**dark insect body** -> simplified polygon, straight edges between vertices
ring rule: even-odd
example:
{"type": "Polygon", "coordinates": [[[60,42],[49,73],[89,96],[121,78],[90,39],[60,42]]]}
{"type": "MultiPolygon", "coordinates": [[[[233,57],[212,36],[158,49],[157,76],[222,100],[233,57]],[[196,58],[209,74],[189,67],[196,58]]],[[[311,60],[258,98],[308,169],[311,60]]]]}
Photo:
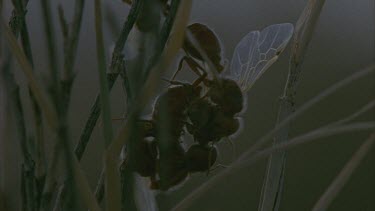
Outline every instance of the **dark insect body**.
{"type": "Polygon", "coordinates": [[[209,170],[213,165],[216,161],[217,157],[217,151],[215,147],[211,147],[197,144],[193,144],[188,150],[186,154],[187,166],[189,172],[202,172],[209,171],[209,170]]]}
{"type": "Polygon", "coordinates": [[[140,140],[139,140],[134,149],[135,154],[132,158],[131,156],[132,164],[132,168],[138,173],[142,176],[147,177],[154,177],[156,173],[156,168],[157,150],[157,146],[155,141],[150,141],[146,139],[142,139],[140,140]]]}
{"type": "MultiPolygon", "coordinates": [[[[205,51],[219,73],[223,71],[224,68],[222,64],[222,50],[220,42],[215,33],[210,28],[203,24],[199,23],[195,23],[188,26],[187,28],[197,40],[203,51],[205,51]]],[[[202,57],[189,40],[185,39],[183,46],[183,48],[187,55],[192,57],[200,61],[204,61],[202,57]]]]}
{"type": "Polygon", "coordinates": [[[173,143],[165,147],[159,147],[160,151],[160,156],[158,162],[157,168],[159,179],[159,186],[160,190],[167,190],[172,187],[180,183],[185,180],[188,175],[188,170],[186,166],[185,151],[181,144],[177,143],[173,143]]]}
{"type": "Polygon", "coordinates": [[[156,136],[159,138],[166,138],[161,136],[166,136],[167,138],[178,139],[181,135],[187,117],[186,112],[188,108],[190,103],[199,97],[201,92],[201,87],[196,87],[190,84],[182,84],[175,86],[171,87],[164,93],[159,96],[156,101],[153,112],[152,116],[154,123],[161,123],[156,125],[156,136]]]}
{"type": "Polygon", "coordinates": [[[223,71],[220,42],[213,31],[203,24],[196,23],[188,26],[201,48],[206,53],[220,75],[212,79],[208,77],[207,65],[193,44],[189,40],[185,40],[183,47],[186,54],[180,61],[178,68],[171,81],[171,86],[157,98],[152,115],[152,119],[143,121],[138,137],[134,137],[138,140],[132,147],[135,153],[129,155],[130,163],[134,170],[143,176],[150,177],[151,183],[151,188],[165,191],[183,182],[190,173],[201,172],[208,172],[216,162],[218,154],[214,145],[225,137],[229,137],[239,131],[241,121],[237,115],[244,109],[244,95],[272,63],[274,63],[290,39],[293,31],[293,26],[289,23],[272,25],[261,31],[251,31],[237,44],[231,63],[229,71],[223,71]],[[181,69],[184,61],[199,77],[193,84],[173,81],[177,74],[181,69]],[[193,137],[196,143],[192,144],[186,152],[181,142],[185,128],[193,137]]]}
{"type": "Polygon", "coordinates": [[[162,190],[167,190],[172,187],[175,186],[183,181],[187,178],[189,172],[185,155],[185,151],[180,141],[188,116],[187,115],[187,111],[191,104],[191,103],[200,98],[201,92],[201,87],[199,86],[199,82],[197,79],[197,83],[190,84],[173,81],[171,86],[157,98],[152,115],[152,121],[155,126],[155,136],[158,148],[159,156],[157,164],[157,171],[159,179],[156,183],[155,188],[162,190]]]}
{"type": "Polygon", "coordinates": [[[209,89],[207,95],[213,103],[214,103],[225,113],[229,115],[234,115],[242,111],[244,102],[243,94],[240,88],[236,82],[230,79],[224,78],[220,78],[215,81],[208,81],[206,82],[209,89]]]}

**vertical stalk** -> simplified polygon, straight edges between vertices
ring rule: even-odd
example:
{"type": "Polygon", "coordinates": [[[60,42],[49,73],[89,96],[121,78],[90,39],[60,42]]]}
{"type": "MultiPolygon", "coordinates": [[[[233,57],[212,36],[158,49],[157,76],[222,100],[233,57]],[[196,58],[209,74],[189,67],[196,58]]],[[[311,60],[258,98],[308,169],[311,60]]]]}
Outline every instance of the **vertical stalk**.
{"type": "MultiPolygon", "coordinates": [[[[289,73],[279,109],[277,124],[279,124],[294,112],[295,108],[295,96],[296,96],[301,68],[306,52],[322,8],[326,0],[309,0],[296,25],[292,46],[292,53],[290,63],[289,73]]],[[[264,211],[278,210],[280,204],[284,181],[286,157],[285,152],[278,152],[272,154],[269,159],[266,174],[263,185],[260,203],[259,204],[259,210],[264,211]]],[[[289,123],[276,133],[274,140],[274,144],[284,143],[288,138],[290,123],[289,123]]]]}
{"type": "MultiPolygon", "coordinates": [[[[128,16],[125,22],[124,22],[122,30],[118,39],[116,42],[114,50],[112,56],[109,73],[107,72],[108,88],[110,92],[118,76],[120,70],[124,70],[124,64],[122,52],[130,32],[134,25],[143,1],[144,0],[135,0],[133,3],[128,16]]],[[[78,159],[80,160],[85,150],[97,121],[101,112],[101,109],[99,105],[100,101],[100,97],[98,94],[95,101],[90,110],[90,114],[87,120],[78,142],[75,148],[75,153],[78,159]]]]}
{"type": "MultiPolygon", "coordinates": [[[[107,148],[111,142],[113,138],[112,128],[111,121],[110,113],[109,94],[106,76],[106,69],[104,49],[103,39],[102,24],[102,17],[101,0],[95,0],[95,21],[96,37],[97,53],[98,65],[100,84],[100,98],[101,106],[103,111],[102,115],[103,119],[103,129],[105,141],[105,147],[107,148]]],[[[105,186],[106,210],[120,210],[120,195],[121,195],[119,191],[117,192],[118,187],[115,187],[116,183],[111,176],[111,173],[107,172],[109,164],[106,159],[104,164],[105,168],[105,186]]],[[[103,156],[107,158],[107,155],[103,156]]]]}
{"type": "Polygon", "coordinates": [[[85,0],[76,0],[75,2],[73,20],[71,28],[67,29],[65,24],[63,27],[65,33],[64,40],[64,69],[62,78],[61,83],[61,87],[62,103],[60,112],[65,113],[67,112],[69,106],[71,89],[75,76],[73,69],[75,61],[78,44],[81,25],[82,19],[85,0]]]}

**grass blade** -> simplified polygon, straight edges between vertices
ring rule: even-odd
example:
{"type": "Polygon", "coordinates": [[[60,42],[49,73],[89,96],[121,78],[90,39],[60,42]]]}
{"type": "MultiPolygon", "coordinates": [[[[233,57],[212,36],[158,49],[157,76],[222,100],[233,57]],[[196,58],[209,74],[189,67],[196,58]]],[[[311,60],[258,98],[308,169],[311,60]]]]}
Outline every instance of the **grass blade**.
{"type": "MultiPolygon", "coordinates": [[[[58,129],[58,120],[56,111],[55,111],[43,90],[38,83],[32,71],[31,65],[30,65],[21,49],[18,44],[14,36],[7,25],[2,21],[2,27],[5,32],[5,36],[10,46],[10,50],[12,51],[21,67],[28,80],[31,90],[38,104],[41,108],[44,113],[49,126],[55,131],[59,130],[58,129]]],[[[80,190],[80,195],[84,200],[85,204],[92,210],[99,210],[99,207],[96,202],[95,198],[90,189],[87,181],[83,175],[83,173],[79,166],[78,162],[74,156],[73,161],[73,169],[74,177],[75,181],[78,186],[78,190],[80,190]]]]}
{"type": "Polygon", "coordinates": [[[362,70],[358,71],[344,79],[334,84],[304,104],[292,114],[286,118],[278,125],[261,138],[257,140],[253,146],[242,154],[230,167],[226,168],[216,175],[210,180],[200,186],[189,194],[172,209],[175,210],[185,210],[197,199],[202,195],[209,189],[223,182],[227,175],[243,162],[258,151],[260,148],[262,146],[273,137],[273,135],[288,123],[295,119],[302,114],[311,107],[339,89],[345,86],[358,79],[368,75],[374,72],[375,68],[375,64],[372,64],[362,70]]]}
{"type": "MultiPolygon", "coordinates": [[[[113,138],[113,133],[112,128],[110,107],[109,98],[109,93],[106,74],[106,67],[104,47],[103,41],[102,20],[102,15],[101,0],[95,0],[95,18],[96,40],[98,65],[100,84],[100,100],[102,109],[103,125],[103,130],[105,142],[106,149],[110,144],[113,138]]],[[[106,199],[106,210],[120,210],[120,192],[115,191],[113,188],[116,184],[110,173],[106,172],[106,182],[106,189],[105,193],[106,199]]],[[[110,163],[104,163],[106,171],[107,170],[110,163]]]]}
{"type": "Polygon", "coordinates": [[[375,107],[375,100],[373,100],[371,101],[362,107],[357,111],[350,115],[337,121],[330,123],[329,126],[335,126],[346,123],[351,121],[357,117],[368,111],[374,107],[375,107]]]}
{"type": "MultiPolygon", "coordinates": [[[[110,92],[119,74],[123,56],[122,51],[124,47],[129,34],[134,25],[140,9],[142,2],[141,0],[135,0],[130,11],[128,16],[123,26],[122,30],[118,39],[116,42],[115,47],[113,52],[110,66],[110,70],[107,74],[108,86],[110,92]]],[[[100,97],[98,94],[94,103],[91,108],[89,117],[86,122],[78,143],[75,148],[75,153],[79,161],[82,157],[88,143],[93,130],[95,126],[101,112],[100,106],[99,105],[100,97]]]]}
{"type": "Polygon", "coordinates": [[[46,0],[42,0],[41,3],[42,10],[44,18],[44,29],[46,36],[48,55],[48,60],[50,72],[50,78],[51,82],[48,84],[52,94],[55,104],[57,103],[57,95],[58,97],[60,92],[59,81],[58,60],[57,58],[55,34],[54,28],[52,22],[52,18],[50,5],[50,1],[46,0]]]}
{"type": "MultiPolygon", "coordinates": [[[[119,37],[116,42],[114,51],[112,57],[109,74],[107,72],[107,78],[109,93],[112,88],[119,74],[119,72],[123,65],[122,58],[123,58],[122,51],[128,36],[135,22],[142,4],[142,0],[135,0],[127,18],[123,25],[123,27],[119,37]]],[[[91,136],[93,130],[95,126],[101,112],[100,101],[100,95],[98,94],[95,99],[95,101],[91,108],[89,117],[86,122],[80,137],[76,146],[74,150],[76,156],[78,160],[81,160],[91,136]]],[[[63,184],[59,191],[58,197],[56,200],[56,202],[60,203],[60,197],[65,196],[66,186],[63,184]]],[[[63,19],[62,10],[59,6],[60,20],[63,26],[65,25],[65,21],[63,19]]],[[[104,189],[104,187],[98,187],[95,189],[100,190],[104,189]]],[[[101,194],[99,194],[100,198],[98,198],[98,201],[101,201],[101,194]]],[[[56,206],[56,211],[62,207],[56,206]]],[[[100,186],[104,183],[99,183],[100,186]]]]}
{"type": "MultiPolygon", "coordinates": [[[[143,88],[135,101],[137,106],[132,106],[137,110],[143,108],[149,98],[150,99],[155,95],[156,87],[164,70],[168,67],[172,60],[175,56],[182,45],[186,27],[190,14],[191,4],[191,0],[181,1],[181,3],[178,10],[178,14],[174,23],[170,38],[160,60],[150,72],[150,74],[145,83],[143,88]]],[[[119,133],[110,146],[108,151],[112,154],[120,155],[121,147],[126,143],[129,136],[129,123],[132,119],[132,115],[137,112],[131,111],[129,117],[129,121],[121,128],[119,133]]]]}
{"type": "MultiPolygon", "coordinates": [[[[279,110],[277,124],[281,122],[294,111],[295,101],[295,96],[297,91],[297,87],[301,70],[301,66],[314,30],[322,8],[326,0],[309,0],[296,25],[292,47],[289,73],[279,110]]],[[[258,210],[265,211],[278,210],[283,188],[286,157],[285,152],[279,152],[271,155],[269,159],[262,190],[261,199],[259,205],[258,210]]],[[[274,140],[274,144],[281,143],[288,139],[290,124],[288,123],[277,133],[274,140]]]]}
{"type": "Polygon", "coordinates": [[[330,204],[337,195],[348,181],[355,170],[359,165],[362,160],[370,150],[374,143],[375,139],[375,133],[372,133],[368,139],[364,142],[354,154],[330,185],[314,206],[312,210],[315,211],[320,211],[327,210],[330,204]]]}
{"type": "Polygon", "coordinates": [[[11,31],[7,25],[2,20],[2,28],[5,32],[5,36],[9,44],[10,49],[15,56],[24,73],[28,80],[30,88],[38,104],[44,112],[46,119],[49,125],[55,130],[57,129],[57,113],[53,108],[51,103],[46,96],[43,89],[41,89],[40,85],[37,81],[32,70],[32,68],[25,55],[19,46],[16,39],[11,31]]]}
{"type": "Polygon", "coordinates": [[[309,132],[297,137],[291,139],[285,142],[274,145],[271,147],[260,151],[256,153],[251,157],[238,166],[244,167],[252,164],[262,158],[266,157],[275,152],[288,149],[323,137],[330,136],[342,133],[362,131],[365,130],[373,130],[375,127],[375,122],[364,122],[354,123],[346,125],[343,125],[332,127],[325,126],[309,132]]]}
{"type": "MultiPolygon", "coordinates": [[[[192,2],[191,0],[181,1],[181,3],[178,10],[176,19],[173,25],[173,30],[172,30],[170,39],[159,61],[155,66],[150,72],[149,76],[139,94],[131,107],[132,109],[129,115],[128,121],[124,125],[120,130],[119,133],[109,147],[106,153],[106,162],[111,165],[107,165],[107,173],[110,174],[116,183],[120,182],[117,165],[117,161],[120,155],[121,149],[123,145],[127,143],[131,133],[130,129],[138,116],[139,111],[143,108],[149,98],[150,100],[152,95],[153,96],[159,81],[162,73],[170,63],[175,56],[182,45],[186,26],[188,22],[192,2]]],[[[114,187],[116,192],[119,191],[120,184],[114,187]]]]}

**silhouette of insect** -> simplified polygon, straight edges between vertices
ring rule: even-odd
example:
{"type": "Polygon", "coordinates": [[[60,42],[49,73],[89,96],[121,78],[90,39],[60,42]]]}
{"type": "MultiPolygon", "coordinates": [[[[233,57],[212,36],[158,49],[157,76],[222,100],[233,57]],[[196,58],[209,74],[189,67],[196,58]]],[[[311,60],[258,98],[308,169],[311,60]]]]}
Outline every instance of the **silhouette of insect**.
{"type": "Polygon", "coordinates": [[[182,182],[187,177],[188,173],[185,157],[185,151],[181,144],[181,137],[187,118],[187,110],[191,102],[193,102],[201,96],[201,87],[199,86],[201,79],[197,79],[194,83],[190,84],[176,81],[170,81],[171,85],[165,92],[159,95],[155,103],[152,115],[152,121],[155,126],[155,137],[158,149],[159,155],[157,163],[157,172],[159,179],[154,185],[155,189],[166,190],[182,182]]]}
{"type": "Polygon", "coordinates": [[[174,143],[169,143],[168,146],[159,145],[160,155],[157,165],[157,170],[159,178],[158,185],[158,189],[165,191],[169,189],[174,186],[178,185],[186,179],[188,175],[188,171],[185,156],[185,151],[181,144],[176,142],[174,143]]]}
{"type": "Polygon", "coordinates": [[[157,99],[153,109],[152,119],[155,123],[156,129],[156,135],[159,139],[162,136],[167,136],[162,138],[164,139],[169,137],[174,139],[180,136],[185,122],[187,117],[186,112],[191,102],[200,97],[201,88],[195,84],[191,84],[179,82],[171,82],[173,86],[167,89],[167,91],[161,94],[157,99]]]}
{"type": "MultiPolygon", "coordinates": [[[[187,126],[188,130],[200,144],[205,145],[211,142],[216,142],[223,138],[231,135],[238,131],[240,125],[239,120],[236,115],[242,111],[245,103],[244,95],[270,66],[274,63],[289,41],[293,32],[293,25],[289,23],[270,25],[261,31],[251,31],[237,44],[231,62],[230,69],[221,73],[218,78],[202,80],[208,89],[204,99],[195,102],[188,111],[189,118],[192,124],[187,126]]],[[[197,67],[193,66],[194,71],[199,70],[205,71],[205,68],[201,66],[197,67]]],[[[200,65],[196,62],[195,65],[200,65]]]]}
{"type": "MultiPolygon", "coordinates": [[[[222,64],[222,50],[220,41],[214,31],[207,26],[203,24],[199,23],[193,23],[186,28],[192,33],[192,35],[195,37],[203,51],[207,54],[208,57],[214,65],[218,72],[221,73],[224,68],[222,64]]],[[[196,49],[189,39],[184,39],[183,49],[187,55],[180,61],[180,63],[185,60],[189,63],[194,64],[195,61],[191,59],[193,58],[201,62],[204,62],[204,60],[200,54],[196,49]]],[[[195,64],[196,68],[198,66],[195,64]]]]}
{"type": "Polygon", "coordinates": [[[153,184],[155,180],[157,172],[156,167],[158,154],[156,141],[154,137],[154,126],[151,121],[145,120],[138,120],[134,126],[133,130],[135,130],[131,134],[131,139],[126,146],[126,157],[125,163],[126,167],[144,177],[150,177],[151,184],[153,184]]]}
{"type": "MultiPolygon", "coordinates": [[[[211,79],[207,77],[207,71],[201,56],[195,52],[193,46],[185,42],[184,47],[186,55],[181,61],[179,67],[172,79],[176,76],[182,65],[183,60],[187,62],[190,68],[200,76],[193,84],[171,81],[172,86],[158,97],[154,106],[151,122],[153,126],[151,135],[154,139],[150,141],[140,141],[139,146],[145,154],[150,153],[144,158],[144,163],[156,163],[150,169],[138,167],[138,172],[151,177],[152,188],[165,191],[179,184],[186,179],[189,173],[209,171],[217,158],[217,149],[211,145],[225,137],[229,137],[238,131],[240,127],[240,118],[236,116],[244,110],[245,94],[268,68],[274,63],[289,41],[293,32],[293,25],[289,23],[270,25],[261,31],[253,31],[247,34],[236,46],[229,70],[221,72],[219,77],[211,79]],[[198,144],[193,144],[186,153],[180,142],[185,125],[188,132],[193,135],[198,144]],[[204,92],[201,87],[206,88],[204,92]]],[[[209,57],[217,68],[221,62],[221,48],[215,34],[206,27],[197,24],[190,27],[197,32],[202,29],[203,34],[213,34],[217,40],[203,48],[207,52],[213,52],[214,56],[209,57]]]]}

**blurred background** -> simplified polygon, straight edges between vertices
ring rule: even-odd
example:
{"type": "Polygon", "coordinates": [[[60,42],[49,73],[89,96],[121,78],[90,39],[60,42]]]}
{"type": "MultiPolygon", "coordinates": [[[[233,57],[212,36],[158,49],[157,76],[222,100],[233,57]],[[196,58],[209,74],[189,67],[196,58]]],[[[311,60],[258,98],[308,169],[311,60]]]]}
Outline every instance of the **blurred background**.
{"type": "MultiPolygon", "coordinates": [[[[297,95],[297,108],[329,86],[375,61],[374,45],[375,29],[374,0],[342,1],[326,1],[303,64],[303,70],[297,95]]],[[[327,187],[362,142],[367,138],[368,132],[363,133],[350,133],[329,137],[296,147],[288,151],[287,159],[285,187],[281,204],[281,210],[309,210],[324,192],[327,187]]],[[[258,30],[272,24],[287,22],[295,24],[307,1],[295,0],[251,0],[247,1],[233,0],[202,0],[193,2],[191,22],[200,22],[206,24],[215,31],[222,43],[225,57],[230,60],[235,46],[244,35],[253,30],[258,30]]],[[[245,150],[275,125],[279,103],[278,98],[282,94],[288,71],[289,46],[279,59],[263,76],[248,93],[248,107],[243,116],[243,131],[234,141],[238,155],[245,150]]],[[[99,90],[96,57],[94,14],[93,1],[86,1],[75,68],[77,75],[73,88],[73,93],[70,109],[70,124],[72,140],[78,140],[82,128],[88,116],[90,108],[99,90]]],[[[190,210],[257,210],[267,160],[262,160],[251,167],[233,172],[224,182],[212,188],[202,197],[195,201],[190,210]]],[[[375,74],[352,83],[319,103],[292,123],[290,135],[292,137],[351,114],[375,97],[375,74]]],[[[370,155],[365,158],[348,183],[333,203],[329,210],[375,210],[375,184],[374,149],[370,155]]],[[[27,19],[36,70],[44,73],[48,67],[40,1],[29,1],[27,19]]],[[[92,135],[92,139],[82,161],[82,166],[90,183],[94,188],[101,169],[102,156],[104,145],[101,128],[97,127],[92,135]]],[[[157,194],[159,210],[169,210],[189,193],[211,177],[204,174],[192,175],[183,185],[176,190],[157,194]]],[[[18,190],[15,179],[20,167],[18,144],[8,146],[10,160],[6,163],[8,167],[3,174],[7,182],[9,193],[15,194],[18,190]]],[[[113,119],[121,117],[125,110],[125,96],[121,84],[117,82],[111,94],[113,119]]],[[[115,16],[119,28],[128,14],[129,7],[120,1],[104,1],[104,11],[115,16]]],[[[62,49],[62,38],[57,16],[57,5],[62,4],[67,18],[72,17],[74,1],[70,0],[51,2],[53,11],[58,47],[62,49]]],[[[224,164],[229,164],[232,157],[232,150],[227,142],[218,144],[220,155],[219,161],[224,164]]],[[[110,49],[117,37],[107,26],[105,33],[105,44],[108,49],[108,60],[110,57],[110,49]]],[[[373,110],[361,116],[362,120],[374,120],[375,114],[373,110]]],[[[192,74],[184,70],[178,79],[191,80],[192,74]]],[[[11,1],[5,1],[5,16],[9,17],[11,9],[11,1]]],[[[16,74],[21,84],[26,81],[21,74],[16,74]]],[[[175,63],[167,73],[171,74],[176,69],[175,63]]],[[[17,204],[18,198],[11,198],[10,203],[17,204]]],[[[61,49],[59,65],[63,65],[61,49]]],[[[216,169],[213,174],[220,172],[216,169]]],[[[27,94],[24,88],[23,95],[27,94]]]]}

